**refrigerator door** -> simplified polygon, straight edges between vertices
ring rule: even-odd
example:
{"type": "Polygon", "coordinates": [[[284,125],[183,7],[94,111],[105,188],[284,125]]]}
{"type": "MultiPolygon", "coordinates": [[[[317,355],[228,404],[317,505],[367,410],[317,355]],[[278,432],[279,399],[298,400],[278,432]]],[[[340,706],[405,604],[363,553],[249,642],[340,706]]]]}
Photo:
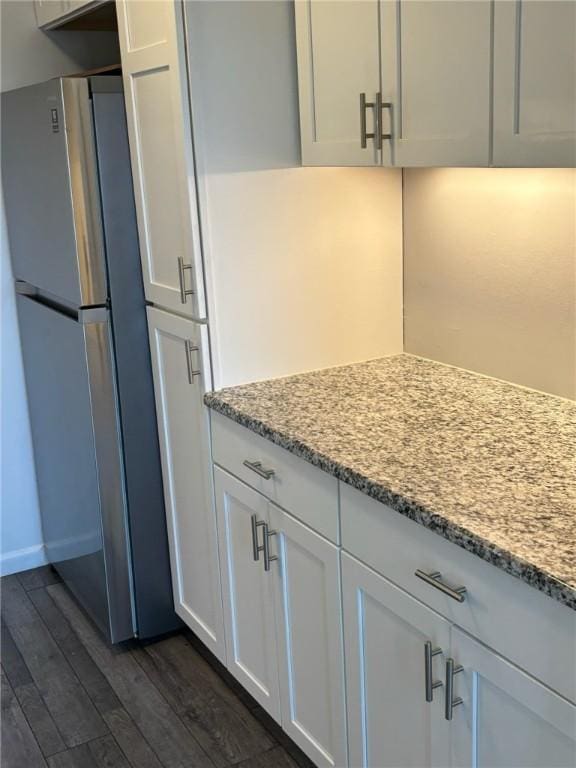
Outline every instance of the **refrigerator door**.
{"type": "Polygon", "coordinates": [[[75,306],[103,305],[107,298],[106,275],[101,229],[99,199],[92,120],[87,79],[66,78],[53,80],[2,94],[2,175],[13,269],[16,278],[75,306]]]}
{"type": "Polygon", "coordinates": [[[110,641],[117,642],[134,636],[134,625],[129,547],[118,419],[108,311],[102,308],[75,311],[37,297],[30,287],[19,283],[17,301],[43,529],[47,555],[72,591],[110,641]]]}
{"type": "Polygon", "coordinates": [[[147,324],[131,173],[122,81],[120,77],[90,77],[106,257],[108,269],[119,406],[121,416],[127,504],[131,545],[135,611],[139,638],[149,637],[176,629],[179,623],[174,611],[157,426],[147,324]]]}

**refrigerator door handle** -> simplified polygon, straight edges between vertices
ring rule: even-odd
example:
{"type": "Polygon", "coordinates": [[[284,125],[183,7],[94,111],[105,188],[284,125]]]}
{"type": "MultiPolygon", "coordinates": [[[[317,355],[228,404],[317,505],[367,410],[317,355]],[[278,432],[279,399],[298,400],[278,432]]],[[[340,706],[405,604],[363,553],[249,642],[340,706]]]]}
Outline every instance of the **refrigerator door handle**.
{"type": "Polygon", "coordinates": [[[90,307],[88,308],[81,308],[78,312],[78,322],[83,325],[87,325],[95,323],[103,323],[108,321],[108,309],[105,307],[90,307]]]}

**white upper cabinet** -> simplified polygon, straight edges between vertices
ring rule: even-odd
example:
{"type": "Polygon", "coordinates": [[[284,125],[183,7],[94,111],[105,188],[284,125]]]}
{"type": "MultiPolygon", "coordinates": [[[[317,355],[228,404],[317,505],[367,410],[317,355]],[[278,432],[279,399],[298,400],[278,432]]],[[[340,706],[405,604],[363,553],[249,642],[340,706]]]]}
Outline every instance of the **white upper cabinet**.
{"type": "Polygon", "coordinates": [[[35,0],[34,4],[36,12],[37,23],[39,27],[43,27],[52,28],[84,14],[94,9],[103,4],[107,0],[35,0]]]}
{"type": "Polygon", "coordinates": [[[366,107],[361,115],[360,96],[365,93],[367,102],[373,104],[380,89],[378,24],[379,0],[356,2],[337,0],[295,0],[301,129],[302,159],[303,165],[374,165],[380,163],[380,154],[373,139],[361,140],[364,115],[366,120],[366,134],[374,133],[374,108],[366,107]]]}
{"type": "Polygon", "coordinates": [[[118,24],[137,217],[146,298],[159,306],[203,319],[206,315],[197,207],[194,165],[181,3],[158,0],[122,0],[117,3],[118,24]]]}
{"type": "Polygon", "coordinates": [[[452,765],[464,768],[563,768],[576,765],[576,707],[506,660],[454,627],[452,633],[452,646],[455,663],[464,667],[454,678],[454,696],[462,699],[463,704],[454,708],[451,734],[452,740],[452,765]]]}
{"type": "Polygon", "coordinates": [[[207,327],[153,308],[147,308],[149,334],[161,453],[175,608],[180,617],[221,661],[225,662],[224,630],[215,513],[213,497],[208,415],[202,399],[207,386],[207,327]]]}
{"type": "Polygon", "coordinates": [[[306,165],[465,166],[576,166],[576,2],[572,0],[401,0],[340,0],[296,0],[296,28],[299,78],[302,163],[306,165]],[[360,110],[360,94],[365,92],[368,106],[360,110]],[[362,136],[368,134],[363,148],[362,136]]]}
{"type": "Polygon", "coordinates": [[[489,165],[490,74],[491,62],[491,9],[489,0],[381,0],[377,2],[354,0],[327,2],[323,0],[296,0],[296,19],[303,164],[371,165],[489,165]],[[362,93],[366,95],[367,105],[363,110],[359,100],[362,93]]]}
{"type": "Polygon", "coordinates": [[[494,44],[494,166],[515,166],[572,167],[576,165],[576,3],[572,0],[517,0],[513,2],[497,1],[495,7],[494,44]]]}
{"type": "Polygon", "coordinates": [[[68,3],[63,0],[35,0],[34,6],[35,6],[36,17],[38,26],[42,28],[51,25],[58,20],[66,15],[68,3]]]}
{"type": "Polygon", "coordinates": [[[383,103],[392,105],[382,111],[382,133],[391,135],[391,140],[383,139],[384,146],[391,145],[392,153],[391,164],[398,166],[485,166],[489,165],[491,33],[491,9],[489,0],[382,0],[380,18],[383,103]]]}

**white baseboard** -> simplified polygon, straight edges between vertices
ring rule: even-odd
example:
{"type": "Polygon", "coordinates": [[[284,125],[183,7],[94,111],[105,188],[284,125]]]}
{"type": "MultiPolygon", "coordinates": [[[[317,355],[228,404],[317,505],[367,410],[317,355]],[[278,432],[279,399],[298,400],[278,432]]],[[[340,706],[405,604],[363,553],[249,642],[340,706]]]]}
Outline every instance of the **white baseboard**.
{"type": "Polygon", "coordinates": [[[34,568],[47,564],[45,549],[43,543],[35,546],[3,553],[0,557],[0,577],[34,568]]]}

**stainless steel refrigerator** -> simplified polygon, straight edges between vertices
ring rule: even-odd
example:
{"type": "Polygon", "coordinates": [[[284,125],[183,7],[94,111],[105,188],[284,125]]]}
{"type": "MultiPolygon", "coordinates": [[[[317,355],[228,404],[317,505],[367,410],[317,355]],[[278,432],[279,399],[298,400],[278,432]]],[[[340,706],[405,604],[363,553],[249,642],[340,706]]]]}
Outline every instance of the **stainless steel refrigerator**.
{"type": "Polygon", "coordinates": [[[97,625],[112,642],[164,633],[179,625],[174,614],[153,389],[121,77],[101,76],[86,78],[62,78],[2,94],[2,176],[11,257],[16,284],[18,313],[46,556],[97,625]]]}

